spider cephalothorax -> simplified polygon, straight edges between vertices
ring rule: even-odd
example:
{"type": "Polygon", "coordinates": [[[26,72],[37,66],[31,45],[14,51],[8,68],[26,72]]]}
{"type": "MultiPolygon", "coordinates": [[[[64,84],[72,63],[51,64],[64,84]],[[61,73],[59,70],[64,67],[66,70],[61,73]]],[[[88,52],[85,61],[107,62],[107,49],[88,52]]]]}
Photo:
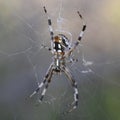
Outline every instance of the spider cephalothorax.
{"type": "MultiPolygon", "coordinates": [[[[53,56],[53,61],[48,69],[48,70],[44,78],[43,82],[40,83],[38,87],[30,96],[31,98],[34,94],[38,93],[38,92],[44,85],[44,88],[41,94],[40,101],[42,101],[45,94],[47,90],[48,86],[51,81],[51,79],[54,73],[57,72],[61,72],[65,73],[65,74],[68,78],[70,81],[74,91],[74,100],[72,104],[71,105],[71,109],[67,112],[70,112],[77,107],[78,103],[78,93],[77,84],[69,69],[66,64],[66,58],[70,58],[72,52],[75,50],[82,38],[85,30],[86,29],[86,25],[85,25],[83,20],[83,24],[83,27],[78,37],[77,41],[73,44],[71,46],[71,43],[69,39],[63,34],[59,34],[55,36],[54,37],[54,33],[52,27],[52,22],[49,16],[45,7],[44,5],[43,9],[44,7],[44,12],[47,14],[48,18],[48,22],[49,30],[51,38],[51,47],[49,48],[44,45],[43,46],[44,48],[48,48],[48,50],[52,52],[53,56]]],[[[77,12],[78,14],[82,21],[83,19],[81,13],[80,15],[79,11],[77,12]]]]}

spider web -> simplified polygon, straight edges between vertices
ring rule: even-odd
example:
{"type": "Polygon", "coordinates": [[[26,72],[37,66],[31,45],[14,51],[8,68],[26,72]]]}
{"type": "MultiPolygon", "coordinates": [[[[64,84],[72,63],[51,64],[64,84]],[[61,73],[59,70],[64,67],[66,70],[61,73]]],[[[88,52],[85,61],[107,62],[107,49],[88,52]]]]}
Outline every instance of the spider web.
{"type": "MultiPolygon", "coordinates": [[[[75,119],[84,120],[100,120],[98,119],[108,120],[119,119],[118,111],[120,110],[119,102],[120,98],[119,92],[120,90],[120,83],[119,79],[120,77],[119,73],[120,69],[119,46],[115,49],[114,47],[110,48],[105,42],[109,43],[111,41],[104,41],[105,38],[111,40],[112,34],[108,38],[105,32],[101,32],[97,37],[94,33],[99,29],[93,26],[97,26],[103,30],[102,24],[105,24],[107,28],[106,30],[111,32],[109,29],[109,24],[105,23],[101,20],[97,21],[97,20],[90,17],[96,8],[92,11],[89,5],[89,1],[83,2],[84,1],[78,2],[77,0],[73,2],[59,0],[49,1],[34,1],[30,0],[20,1],[19,0],[16,2],[12,0],[14,4],[10,4],[5,1],[0,1],[1,5],[0,20],[0,74],[1,81],[0,88],[0,111],[1,113],[0,118],[6,120],[10,119],[19,120],[24,120],[53,119],[67,119],[71,120],[75,119]],[[61,113],[66,110],[73,99],[73,93],[72,88],[69,82],[64,74],[60,75],[54,75],[45,97],[43,103],[39,103],[39,98],[40,94],[35,95],[32,99],[26,99],[36,88],[43,78],[48,68],[52,61],[52,56],[50,52],[40,46],[43,44],[50,47],[50,38],[47,23],[47,18],[42,8],[43,5],[45,5],[52,20],[53,26],[54,31],[55,29],[55,34],[61,33],[66,35],[70,39],[72,44],[76,40],[82,27],[81,21],[77,15],[76,11],[81,9],[82,15],[86,18],[88,27],[82,40],[81,43],[72,56],[77,60],[67,64],[73,75],[78,84],[79,94],[79,108],[66,116],[62,116],[61,113]],[[97,23],[90,25],[92,20],[93,20],[97,23]],[[86,6],[90,11],[85,11],[86,6]],[[81,4],[80,7],[77,3],[81,4]],[[93,31],[89,30],[92,29],[93,31]]],[[[95,0],[93,5],[98,6],[95,0]]],[[[115,39],[119,39],[118,35],[115,39]]],[[[102,0],[100,5],[102,6],[102,0]]]]}

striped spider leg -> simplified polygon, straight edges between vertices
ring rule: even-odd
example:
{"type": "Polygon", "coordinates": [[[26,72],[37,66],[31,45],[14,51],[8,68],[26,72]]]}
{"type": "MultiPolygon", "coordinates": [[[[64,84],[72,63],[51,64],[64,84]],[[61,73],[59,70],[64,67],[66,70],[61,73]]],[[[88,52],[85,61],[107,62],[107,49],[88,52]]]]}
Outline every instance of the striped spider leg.
{"type": "Polygon", "coordinates": [[[41,94],[40,100],[41,102],[45,94],[48,87],[48,85],[51,81],[51,78],[53,74],[53,64],[51,64],[47,71],[47,72],[44,78],[43,82],[41,82],[36,90],[29,96],[30,98],[34,95],[39,92],[39,91],[44,85],[44,88],[41,94]]]}
{"type": "Polygon", "coordinates": [[[65,66],[63,66],[62,69],[63,71],[70,81],[72,86],[74,90],[74,100],[71,105],[70,107],[72,107],[66,112],[70,112],[77,108],[78,104],[78,94],[77,83],[70,72],[70,70],[65,66]]]}
{"type": "Polygon", "coordinates": [[[45,14],[47,14],[48,20],[49,32],[50,32],[51,40],[53,40],[54,33],[53,30],[52,26],[52,22],[47,12],[47,10],[45,6],[43,7],[44,9],[45,14]]]}
{"type": "Polygon", "coordinates": [[[83,37],[84,33],[86,29],[86,25],[82,16],[78,10],[77,12],[79,16],[82,21],[83,26],[81,31],[77,40],[74,44],[70,49],[68,52],[66,52],[65,56],[70,56],[71,54],[76,48],[79,44],[81,40],[83,37]]]}

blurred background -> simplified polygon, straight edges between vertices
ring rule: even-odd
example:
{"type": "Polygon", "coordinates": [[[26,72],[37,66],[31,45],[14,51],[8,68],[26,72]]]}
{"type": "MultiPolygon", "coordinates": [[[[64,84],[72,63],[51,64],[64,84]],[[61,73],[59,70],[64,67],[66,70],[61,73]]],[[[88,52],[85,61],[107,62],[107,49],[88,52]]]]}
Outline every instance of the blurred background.
{"type": "Polygon", "coordinates": [[[19,0],[0,0],[0,119],[3,120],[69,120],[77,119],[75,120],[120,120],[120,50],[120,0],[74,0],[68,1],[70,0],[61,1],[63,0],[19,0]],[[44,14],[43,7],[45,5],[51,17],[55,33],[56,35],[61,27],[70,39],[72,33],[72,41],[74,42],[77,38],[82,27],[82,23],[77,13],[78,9],[82,15],[87,25],[87,29],[79,47],[75,52],[74,55],[79,61],[71,65],[68,65],[78,84],[79,94],[79,108],[67,115],[63,116],[62,114],[73,100],[73,93],[72,88],[65,75],[54,75],[51,83],[42,104],[38,102],[39,94],[34,96],[31,100],[27,98],[37,87],[42,80],[52,60],[52,56],[50,52],[45,49],[41,49],[41,44],[43,43],[49,46],[50,44],[50,37],[47,22],[47,16],[44,14]]]}

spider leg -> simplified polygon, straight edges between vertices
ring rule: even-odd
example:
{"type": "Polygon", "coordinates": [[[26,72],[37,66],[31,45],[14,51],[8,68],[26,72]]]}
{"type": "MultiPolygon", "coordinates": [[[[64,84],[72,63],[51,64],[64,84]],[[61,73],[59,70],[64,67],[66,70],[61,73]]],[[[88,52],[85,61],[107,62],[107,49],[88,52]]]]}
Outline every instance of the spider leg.
{"type": "Polygon", "coordinates": [[[45,6],[42,8],[44,8],[44,12],[47,14],[48,20],[49,32],[50,32],[51,40],[53,40],[54,33],[53,30],[52,26],[52,22],[47,12],[47,10],[45,6]]]}
{"type": "Polygon", "coordinates": [[[65,66],[63,66],[63,71],[70,81],[72,86],[74,90],[74,100],[72,104],[71,103],[72,108],[67,112],[70,112],[75,109],[77,108],[78,104],[78,93],[77,84],[72,75],[70,72],[70,70],[65,66]]]}
{"type": "Polygon", "coordinates": [[[48,50],[49,51],[53,50],[49,47],[43,44],[42,43],[41,48],[44,48],[48,50]]]}
{"type": "Polygon", "coordinates": [[[81,40],[83,37],[84,33],[86,29],[86,25],[82,16],[78,10],[77,12],[79,16],[82,21],[83,26],[81,31],[77,40],[74,44],[72,48],[70,48],[70,49],[66,54],[66,56],[70,56],[71,54],[76,48],[79,44],[81,40]]]}
{"type": "Polygon", "coordinates": [[[43,84],[44,86],[46,82],[50,77],[53,70],[53,64],[51,64],[47,71],[47,72],[44,78],[43,82],[41,82],[36,90],[29,96],[30,98],[35,95],[35,94],[39,92],[40,88],[42,88],[43,84]]]}
{"type": "Polygon", "coordinates": [[[49,75],[49,77],[46,82],[45,86],[41,94],[41,96],[39,100],[40,100],[40,103],[42,101],[48,88],[49,84],[51,81],[51,80],[53,73],[53,67],[52,70],[49,75]]]}
{"type": "Polygon", "coordinates": [[[84,21],[82,16],[78,10],[77,12],[83,23],[83,26],[78,38],[78,42],[79,40],[80,42],[84,34],[84,32],[86,29],[86,25],[84,21]]]}

